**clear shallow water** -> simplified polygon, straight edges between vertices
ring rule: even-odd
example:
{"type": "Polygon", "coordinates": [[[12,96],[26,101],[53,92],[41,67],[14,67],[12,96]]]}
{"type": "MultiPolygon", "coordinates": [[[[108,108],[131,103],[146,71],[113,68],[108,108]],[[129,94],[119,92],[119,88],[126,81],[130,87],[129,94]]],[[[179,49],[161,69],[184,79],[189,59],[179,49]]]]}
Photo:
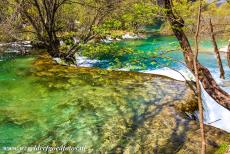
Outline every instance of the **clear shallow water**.
{"type": "MultiPolygon", "coordinates": [[[[0,147],[5,146],[13,146],[56,145],[85,146],[88,153],[100,152],[119,150],[130,150],[129,147],[143,151],[153,150],[152,145],[156,145],[159,152],[168,153],[173,153],[180,146],[184,144],[186,133],[184,132],[189,132],[190,122],[186,117],[179,118],[170,104],[178,100],[184,99],[184,95],[187,88],[183,83],[162,77],[129,72],[117,72],[87,68],[77,68],[52,65],[49,59],[46,58],[38,59],[34,56],[24,56],[22,57],[9,54],[0,57],[0,147]]],[[[175,38],[171,37],[159,37],[145,40],[140,40],[124,41],[122,45],[141,50],[141,54],[148,52],[153,52],[158,49],[164,50],[174,48],[177,46],[175,38]]],[[[202,63],[215,71],[214,55],[211,53],[202,53],[200,58],[202,63]]],[[[180,60],[183,56],[178,52],[173,52],[169,55],[180,60]]],[[[147,70],[155,69],[155,65],[149,64],[152,60],[148,60],[143,62],[148,65],[147,70]]],[[[170,67],[180,68],[180,66],[176,63],[171,63],[170,67]]],[[[156,69],[159,69],[164,66],[160,66],[156,69]]]]}
{"type": "MultiPolygon", "coordinates": [[[[175,37],[171,36],[152,36],[145,39],[134,40],[130,40],[119,42],[120,47],[126,47],[131,48],[136,50],[136,52],[130,54],[124,58],[120,58],[120,64],[117,66],[109,65],[99,61],[94,64],[89,64],[92,66],[102,68],[109,68],[122,70],[127,71],[132,71],[143,72],[153,74],[158,74],[170,77],[175,79],[184,81],[184,77],[188,80],[194,80],[194,76],[190,72],[182,63],[184,63],[182,52],[179,51],[178,43],[175,37]],[[150,58],[156,56],[166,52],[164,51],[170,51],[163,55],[165,58],[160,57],[156,58],[150,58]]],[[[219,71],[216,60],[211,41],[207,39],[205,40],[201,40],[200,44],[200,48],[199,59],[200,63],[209,68],[210,71],[217,82],[225,91],[230,93],[230,70],[227,64],[226,53],[221,53],[221,56],[225,72],[225,80],[219,78],[219,71]]],[[[203,90],[203,100],[206,107],[205,112],[206,124],[210,123],[214,126],[230,132],[230,126],[226,125],[229,123],[230,115],[229,111],[228,111],[219,105],[203,90]],[[222,114],[215,114],[217,110],[222,114]],[[218,121],[214,123],[213,121],[218,121]]],[[[218,43],[219,49],[228,45],[228,41],[223,39],[218,39],[218,43]]],[[[191,41],[192,46],[194,41],[191,41]]]]}
{"type": "MultiPolygon", "coordinates": [[[[37,58],[33,56],[16,56],[14,59],[10,53],[9,55],[4,55],[0,62],[0,147],[9,146],[17,146],[54,145],[82,146],[86,147],[88,153],[111,151],[115,150],[120,146],[124,148],[130,144],[138,144],[142,142],[138,131],[144,133],[143,138],[152,135],[147,128],[142,128],[145,121],[156,116],[160,118],[159,123],[155,122],[156,126],[149,127],[157,129],[157,126],[165,127],[168,134],[175,129],[171,125],[167,127],[161,125],[163,119],[161,114],[173,114],[173,107],[169,113],[167,105],[183,98],[187,88],[183,82],[179,82],[168,78],[157,76],[137,73],[119,72],[86,68],[80,68],[60,66],[51,64],[50,58],[37,58]]],[[[179,139],[178,144],[183,144],[184,141],[183,136],[179,139]]],[[[164,136],[162,145],[167,143],[168,138],[164,136]]],[[[169,150],[173,151],[178,146],[172,146],[169,150]]],[[[181,126],[184,130],[184,120],[181,120],[181,126]]],[[[0,150],[0,154],[5,152],[0,150]]],[[[147,141],[156,141],[152,139],[147,141]]]]}
{"type": "MultiPolygon", "coordinates": [[[[217,64],[215,55],[212,48],[212,44],[210,40],[204,40],[200,42],[200,48],[199,59],[200,63],[207,67],[209,69],[219,85],[226,91],[230,94],[230,70],[227,64],[226,53],[221,53],[221,56],[225,72],[225,80],[219,78],[219,70],[217,64]]],[[[172,62],[169,60],[165,60],[170,62],[165,66],[165,62],[160,59],[157,67],[149,65],[147,62],[146,65],[150,66],[139,71],[147,72],[148,73],[159,74],[171,77],[180,80],[184,80],[180,73],[175,71],[179,71],[189,80],[193,79],[193,75],[189,72],[187,68],[182,65],[179,61],[183,61],[183,56],[181,52],[175,50],[167,54],[168,57],[171,57],[178,62],[172,62]]],[[[205,108],[205,119],[206,125],[210,123],[214,126],[225,130],[230,132],[230,126],[228,125],[230,117],[230,112],[219,105],[203,90],[203,100],[205,108]]],[[[135,40],[123,42],[123,45],[131,47],[131,48],[147,52],[156,52],[160,49],[161,50],[166,51],[170,49],[177,49],[178,45],[176,41],[175,37],[154,36],[144,40],[135,40]]],[[[228,44],[226,40],[220,39],[218,43],[219,48],[226,46],[228,44]]],[[[190,43],[193,44],[193,42],[190,43]]]]}

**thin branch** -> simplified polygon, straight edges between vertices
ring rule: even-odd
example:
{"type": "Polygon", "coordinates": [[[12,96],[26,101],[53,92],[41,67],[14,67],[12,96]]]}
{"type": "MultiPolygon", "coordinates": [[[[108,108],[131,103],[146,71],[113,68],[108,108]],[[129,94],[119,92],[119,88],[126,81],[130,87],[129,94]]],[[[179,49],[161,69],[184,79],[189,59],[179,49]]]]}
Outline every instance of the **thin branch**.
{"type": "Polygon", "coordinates": [[[200,30],[201,14],[202,0],[199,0],[199,10],[198,14],[197,25],[195,37],[195,51],[193,61],[194,69],[195,73],[196,83],[198,99],[198,104],[200,120],[199,121],[200,125],[201,141],[201,154],[205,154],[206,152],[206,143],[205,139],[204,124],[203,106],[202,101],[201,91],[201,87],[199,79],[198,70],[197,62],[199,51],[198,39],[200,30]]]}

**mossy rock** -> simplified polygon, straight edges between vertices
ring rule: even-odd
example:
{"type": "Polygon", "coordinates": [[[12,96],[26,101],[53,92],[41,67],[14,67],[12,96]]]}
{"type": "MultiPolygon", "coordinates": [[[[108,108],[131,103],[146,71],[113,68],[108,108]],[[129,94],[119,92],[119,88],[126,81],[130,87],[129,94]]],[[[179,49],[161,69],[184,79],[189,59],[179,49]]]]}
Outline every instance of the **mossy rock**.
{"type": "MultiPolygon", "coordinates": [[[[63,99],[59,104],[55,104],[53,108],[57,109],[64,113],[71,113],[66,121],[58,125],[45,135],[33,143],[39,144],[52,145],[52,143],[61,144],[77,145],[86,140],[90,143],[86,153],[161,153],[168,154],[179,153],[194,154],[199,153],[200,145],[200,140],[199,123],[185,114],[188,113],[192,114],[197,108],[197,99],[194,93],[185,83],[161,76],[141,73],[106,70],[91,68],[63,66],[52,63],[47,57],[43,57],[45,62],[39,57],[40,62],[33,64],[34,71],[30,73],[40,78],[40,83],[49,90],[65,91],[73,98],[67,102],[63,99]],[[78,131],[83,127],[88,134],[88,141],[85,137],[79,139],[78,131]],[[82,122],[80,117],[85,114],[86,120],[82,122]],[[96,121],[98,117],[103,117],[100,122],[96,121]],[[94,137],[93,133],[100,134],[94,137]],[[109,117],[110,113],[113,116],[109,117]]],[[[207,152],[211,154],[219,151],[223,151],[223,145],[230,142],[229,133],[210,126],[205,126],[205,130],[207,138],[207,152]]]]}
{"type": "Polygon", "coordinates": [[[198,108],[198,105],[197,98],[193,91],[190,89],[189,88],[185,95],[184,97],[185,98],[179,101],[175,101],[175,103],[174,104],[177,111],[187,113],[185,112],[190,113],[194,113],[194,110],[195,112],[198,108]]]}

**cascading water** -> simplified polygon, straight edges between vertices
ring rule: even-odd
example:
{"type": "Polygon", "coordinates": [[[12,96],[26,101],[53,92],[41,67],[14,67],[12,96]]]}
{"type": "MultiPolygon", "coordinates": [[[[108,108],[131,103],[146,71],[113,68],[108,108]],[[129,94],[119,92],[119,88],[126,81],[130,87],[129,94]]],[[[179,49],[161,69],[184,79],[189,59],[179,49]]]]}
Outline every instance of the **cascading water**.
{"type": "Polygon", "coordinates": [[[230,120],[230,114],[229,110],[228,110],[217,103],[214,99],[210,97],[206,91],[205,91],[203,87],[202,88],[202,97],[204,109],[204,120],[206,124],[211,125],[218,128],[222,129],[228,132],[230,132],[230,124],[229,126],[230,120]]]}
{"type": "MultiPolygon", "coordinates": [[[[110,71],[99,69],[79,67],[67,67],[53,64],[50,58],[41,60],[32,56],[16,56],[14,59],[12,53],[7,53],[1,58],[0,67],[0,80],[1,84],[0,89],[0,119],[1,123],[0,128],[0,146],[21,146],[35,144],[48,145],[59,144],[63,145],[67,144],[80,145],[86,146],[89,154],[91,150],[100,151],[109,151],[114,148],[125,147],[127,151],[136,147],[139,151],[153,151],[156,147],[160,153],[174,153],[181,146],[180,151],[196,151],[199,137],[196,132],[199,127],[195,121],[185,116],[181,116],[175,109],[171,103],[178,105],[181,101],[190,104],[195,104],[195,100],[186,101],[188,96],[183,94],[191,94],[187,90],[191,91],[184,83],[176,81],[194,78],[185,68],[176,65],[171,68],[146,69],[138,70],[147,73],[166,75],[177,80],[174,80],[160,76],[128,72],[110,71]],[[149,145],[146,149],[142,149],[141,145],[149,145]],[[117,146],[113,143],[119,143],[117,146]]],[[[215,102],[202,89],[205,109],[205,122],[210,125],[229,131],[229,127],[227,125],[229,121],[229,112],[215,102]]],[[[221,141],[213,145],[219,145],[227,141],[228,133],[208,126],[208,133],[215,132],[210,139],[210,143],[214,144],[218,137],[221,141]]],[[[78,60],[80,66],[93,67],[101,67],[100,63],[110,63],[106,61],[90,60],[81,56],[78,60]]],[[[226,72],[227,78],[229,78],[229,72],[226,72]]],[[[147,49],[150,47],[142,46],[147,49]]],[[[128,70],[124,68],[121,70],[128,70]]]]}
{"type": "MultiPolygon", "coordinates": [[[[228,125],[230,122],[230,112],[225,108],[220,105],[206,92],[201,83],[202,91],[202,99],[204,111],[204,120],[205,124],[213,126],[219,128],[228,132],[230,132],[230,125],[228,125]]],[[[162,68],[153,70],[146,70],[140,71],[140,72],[152,74],[161,75],[169,77],[180,81],[191,80],[195,81],[194,75],[186,68],[180,69],[171,69],[167,67],[162,68]]],[[[93,66],[94,62],[93,60],[89,65],[89,59],[85,61],[86,63],[83,62],[78,65],[86,67],[93,66]]],[[[221,79],[219,79],[217,73],[212,73],[217,82],[221,84],[221,79]]],[[[129,71],[129,69],[125,68],[121,69],[118,69],[124,71],[129,71]]],[[[198,112],[196,112],[197,117],[199,117],[198,112]]]]}
{"type": "MultiPolygon", "coordinates": [[[[218,66],[217,65],[216,60],[212,47],[211,41],[207,39],[208,40],[202,40],[200,46],[199,60],[201,64],[208,68],[213,76],[217,82],[224,90],[230,94],[230,70],[228,66],[225,53],[221,54],[223,64],[225,72],[225,80],[219,78],[218,66]]],[[[202,97],[204,108],[204,117],[205,123],[224,130],[230,132],[230,111],[229,111],[220,105],[211,97],[207,93],[201,85],[202,89],[202,97]]],[[[177,65],[173,64],[167,67],[162,67],[157,69],[151,68],[147,70],[143,70],[142,72],[156,74],[163,75],[179,80],[183,81],[188,80],[195,80],[193,74],[184,66],[177,62],[177,65]]],[[[136,46],[132,46],[133,41],[127,41],[124,45],[129,45],[135,49],[142,50],[146,50],[152,49],[153,51],[159,47],[174,48],[171,42],[176,42],[176,38],[161,36],[157,36],[149,39],[136,41],[140,45],[136,46]]],[[[177,51],[175,52],[169,53],[169,56],[173,58],[177,61],[183,61],[183,57],[181,53],[177,51]]],[[[220,48],[227,45],[228,41],[224,40],[225,39],[221,39],[217,41],[220,48]]]]}
{"type": "MultiPolygon", "coordinates": [[[[230,125],[228,125],[230,122],[230,112],[226,109],[220,105],[208,95],[206,91],[202,88],[202,99],[203,99],[205,123],[224,130],[230,132],[230,125]]],[[[199,60],[204,66],[208,67],[211,73],[219,85],[226,91],[230,94],[230,86],[223,83],[229,83],[230,75],[230,70],[228,66],[227,67],[227,62],[225,57],[222,53],[222,60],[224,67],[226,80],[219,79],[218,65],[217,67],[215,56],[212,50],[211,42],[209,40],[201,41],[201,50],[204,51],[199,53],[199,60]]],[[[122,41],[120,46],[130,47],[140,51],[144,51],[143,54],[146,52],[154,52],[154,50],[158,50],[163,47],[171,48],[175,48],[177,40],[173,37],[160,36],[151,37],[146,39],[122,41]]],[[[177,62],[172,64],[167,67],[154,68],[153,69],[147,61],[146,65],[149,66],[147,70],[134,70],[147,73],[167,76],[174,79],[182,81],[189,80],[195,80],[193,74],[182,64],[177,62]]],[[[176,51],[168,54],[177,61],[183,60],[183,56],[180,52],[176,51]]],[[[87,67],[92,66],[101,67],[98,65],[99,61],[96,62],[97,64],[93,61],[88,65],[90,60],[89,59],[82,63],[81,62],[80,66],[85,66],[87,67]]],[[[226,45],[226,41],[221,40],[218,42],[220,46],[226,45]]],[[[129,67],[125,68],[118,69],[120,70],[127,71],[131,70],[129,67]]]]}
{"type": "MultiPolygon", "coordinates": [[[[202,100],[204,111],[204,120],[205,124],[213,126],[219,128],[228,132],[230,132],[230,124],[229,126],[230,120],[230,111],[225,108],[217,103],[204,89],[201,83],[202,100]]],[[[182,81],[189,80],[194,80],[195,79],[193,75],[189,70],[185,68],[186,69],[176,71],[169,68],[162,68],[162,69],[150,71],[145,71],[145,73],[149,73],[167,76],[174,79],[182,81]]],[[[199,117],[198,112],[196,112],[197,117],[199,117]]],[[[221,80],[219,79],[215,79],[219,81],[221,80]]]]}

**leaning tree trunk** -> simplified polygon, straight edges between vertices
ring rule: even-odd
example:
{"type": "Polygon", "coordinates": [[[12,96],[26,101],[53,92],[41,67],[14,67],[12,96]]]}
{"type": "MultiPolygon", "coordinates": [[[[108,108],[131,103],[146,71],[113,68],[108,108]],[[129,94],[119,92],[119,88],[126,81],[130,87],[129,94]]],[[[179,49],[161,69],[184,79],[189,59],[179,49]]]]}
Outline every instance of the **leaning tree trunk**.
{"type": "MultiPolygon", "coordinates": [[[[174,15],[170,1],[171,0],[164,0],[164,6],[167,19],[168,20],[175,35],[176,36],[183,51],[184,58],[187,66],[194,74],[194,72],[193,60],[194,56],[190,44],[183,30],[184,24],[184,23],[183,19],[174,15]]],[[[204,88],[209,95],[221,105],[230,110],[230,95],[221,89],[214,79],[213,78],[209,70],[198,62],[197,63],[198,73],[199,79],[201,82],[204,88]]]]}
{"type": "Polygon", "coordinates": [[[221,58],[218,47],[216,42],[215,35],[213,31],[213,27],[211,19],[209,21],[211,36],[212,42],[214,49],[214,51],[216,55],[218,65],[220,73],[220,78],[224,79],[225,78],[224,75],[225,74],[224,71],[221,58]]]}
{"type": "Polygon", "coordinates": [[[229,42],[227,52],[227,57],[228,65],[230,68],[230,40],[229,42]]]}

